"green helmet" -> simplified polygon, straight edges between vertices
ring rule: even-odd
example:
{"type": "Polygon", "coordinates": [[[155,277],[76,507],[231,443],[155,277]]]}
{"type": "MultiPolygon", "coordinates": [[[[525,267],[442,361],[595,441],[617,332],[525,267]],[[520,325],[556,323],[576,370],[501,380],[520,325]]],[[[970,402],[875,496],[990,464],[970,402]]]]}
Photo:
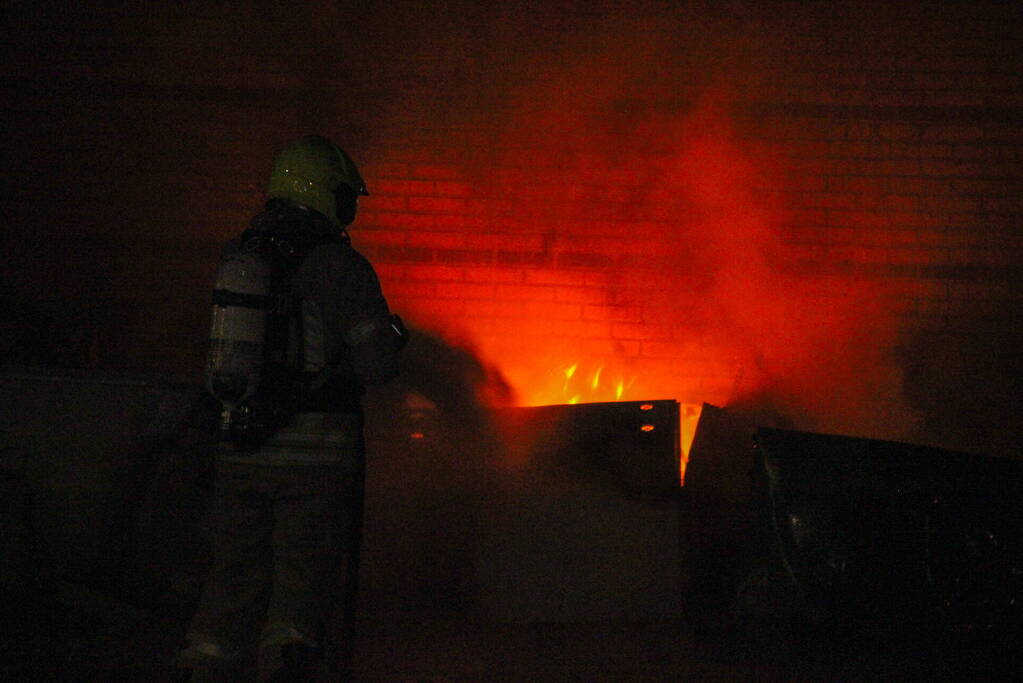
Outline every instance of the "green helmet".
{"type": "Polygon", "coordinates": [[[284,198],[297,202],[321,213],[333,223],[342,227],[337,215],[335,192],[342,186],[347,186],[357,195],[368,195],[365,184],[352,160],[347,154],[324,137],[316,136],[306,136],[282,150],[275,159],[266,199],[284,198]]]}

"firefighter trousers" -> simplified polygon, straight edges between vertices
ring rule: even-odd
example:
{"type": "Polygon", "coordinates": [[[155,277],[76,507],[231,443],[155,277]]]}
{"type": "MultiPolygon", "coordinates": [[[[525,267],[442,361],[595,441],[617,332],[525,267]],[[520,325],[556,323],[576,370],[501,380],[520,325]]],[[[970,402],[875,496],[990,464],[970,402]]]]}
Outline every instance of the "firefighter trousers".
{"type": "MultiPolygon", "coordinates": [[[[358,542],[365,459],[360,439],[339,451],[333,443],[330,451],[345,457],[331,459],[301,458],[317,451],[317,444],[289,442],[285,433],[247,461],[242,456],[218,459],[210,523],[214,559],[187,637],[194,648],[218,653],[229,659],[245,657],[257,642],[261,649],[297,644],[315,649],[323,645],[324,624],[344,594],[342,567],[347,555],[358,542]],[[289,461],[282,456],[290,451],[300,456],[289,461]]],[[[319,444],[320,453],[329,452],[319,444]]]]}

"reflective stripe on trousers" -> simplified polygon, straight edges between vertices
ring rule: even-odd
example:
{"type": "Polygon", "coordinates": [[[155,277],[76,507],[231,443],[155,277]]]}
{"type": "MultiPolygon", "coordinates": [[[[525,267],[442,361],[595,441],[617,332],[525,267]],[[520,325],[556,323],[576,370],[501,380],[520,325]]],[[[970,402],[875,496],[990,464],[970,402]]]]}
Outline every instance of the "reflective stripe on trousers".
{"type": "Polygon", "coordinates": [[[292,629],[314,641],[319,639],[326,614],[341,593],[341,569],[348,540],[353,537],[353,522],[359,516],[351,507],[359,501],[364,465],[361,416],[314,413],[301,415],[255,454],[224,453],[218,457],[214,501],[209,515],[214,558],[190,632],[190,640],[215,642],[225,649],[249,650],[264,629],[292,629]]]}
{"type": "Polygon", "coordinates": [[[362,416],[357,414],[319,413],[301,413],[294,416],[291,424],[281,430],[257,451],[253,453],[240,453],[226,448],[219,456],[221,461],[250,464],[335,463],[353,472],[361,467],[361,462],[354,459],[363,453],[362,416]]]}

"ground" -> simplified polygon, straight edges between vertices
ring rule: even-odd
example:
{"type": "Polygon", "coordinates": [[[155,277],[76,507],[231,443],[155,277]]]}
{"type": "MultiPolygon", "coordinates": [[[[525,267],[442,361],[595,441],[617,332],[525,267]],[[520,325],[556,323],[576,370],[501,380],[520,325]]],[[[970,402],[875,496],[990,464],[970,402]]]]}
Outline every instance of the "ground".
{"type": "MultiPolygon", "coordinates": [[[[420,618],[407,614],[399,618],[362,621],[356,649],[355,679],[361,681],[712,681],[953,680],[941,658],[880,648],[798,646],[780,650],[767,632],[752,641],[698,640],[684,621],[667,623],[498,624],[456,616],[432,616],[420,618]]],[[[172,663],[186,620],[181,613],[144,611],[90,590],[65,584],[59,594],[34,604],[32,627],[5,638],[2,675],[9,680],[176,681],[172,663]]]]}

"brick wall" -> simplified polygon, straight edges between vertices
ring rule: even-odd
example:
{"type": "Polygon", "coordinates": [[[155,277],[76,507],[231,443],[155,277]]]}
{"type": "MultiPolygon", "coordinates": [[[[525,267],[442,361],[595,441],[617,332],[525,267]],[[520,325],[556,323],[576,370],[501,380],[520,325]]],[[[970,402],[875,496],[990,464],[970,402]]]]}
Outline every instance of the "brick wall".
{"type": "MultiPolygon", "coordinates": [[[[310,129],[333,135],[361,162],[370,190],[352,237],[376,265],[393,308],[417,324],[472,347],[509,377],[524,401],[613,398],[620,386],[632,396],[722,403],[776,388],[802,410],[822,415],[874,395],[894,395],[904,370],[891,355],[896,344],[976,319],[1016,315],[1021,302],[1023,103],[1017,10],[999,3],[776,3],[722,8],[668,3],[549,3],[542,12],[450,2],[430,13],[415,4],[359,14],[302,4],[291,13],[169,8],[143,15],[116,8],[80,16],[26,11],[15,17],[22,29],[7,61],[7,113],[23,134],[4,136],[21,163],[8,166],[5,218],[11,223],[9,289],[39,300],[54,296],[111,311],[91,363],[194,372],[201,360],[208,281],[220,242],[239,229],[258,205],[273,149],[310,129]],[[846,347],[870,346],[871,337],[884,352],[850,357],[846,347]],[[830,389],[852,379],[855,396],[830,389]]],[[[849,421],[822,424],[868,432],[875,412],[861,405],[849,421]]]]}
{"type": "MultiPolygon", "coordinates": [[[[863,318],[884,338],[947,326],[961,316],[998,315],[1019,309],[1021,143],[1019,55],[1010,37],[1015,30],[991,7],[961,7],[949,16],[933,16],[910,9],[877,17],[831,5],[802,18],[785,15],[753,28],[741,55],[718,78],[727,85],[734,140],[769,158],[770,171],[750,181],[751,201],[771,208],[772,266],[783,272],[829,284],[821,306],[847,306],[849,296],[863,296],[875,310],[863,318]]],[[[613,173],[591,173],[580,188],[575,175],[587,146],[568,142],[568,160],[553,158],[566,149],[545,140],[532,149],[504,151],[494,159],[533,167],[492,167],[482,174],[452,149],[453,163],[442,165],[414,159],[368,169],[377,191],[366,203],[359,240],[380,264],[394,300],[414,318],[442,329],[469,328],[469,337],[495,358],[558,347],[566,367],[580,357],[597,367],[605,357],[630,375],[672,376],[672,382],[648,381],[657,392],[674,383],[683,399],[727,401],[755,369],[749,358],[728,358],[708,347],[715,321],[686,318],[675,308],[657,310],[681,286],[700,284],[663,271],[686,267],[686,258],[664,253],[699,249],[700,231],[677,225],[669,186],[661,204],[635,187],[622,187],[613,173]],[[558,346],[550,337],[572,341],[558,346]]],[[[646,109],[668,119],[686,120],[694,106],[691,82],[681,98],[648,87],[646,109]]],[[[544,120],[550,88],[535,83],[523,90],[530,113],[544,120]]],[[[573,114],[579,128],[600,115],[610,99],[581,97],[582,104],[599,111],[573,114]]],[[[499,131],[494,137],[521,144],[520,131],[499,131]]],[[[565,48],[566,72],[574,73],[570,48],[565,48]]],[[[626,133],[622,146],[637,138],[626,133]]]]}

